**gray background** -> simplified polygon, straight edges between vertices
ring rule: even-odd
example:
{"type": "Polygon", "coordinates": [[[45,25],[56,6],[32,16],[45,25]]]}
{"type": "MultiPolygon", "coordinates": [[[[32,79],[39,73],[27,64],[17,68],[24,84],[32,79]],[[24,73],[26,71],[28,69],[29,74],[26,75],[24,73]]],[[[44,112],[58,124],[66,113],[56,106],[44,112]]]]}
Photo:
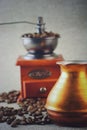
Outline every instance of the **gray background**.
{"type": "MultiPolygon", "coordinates": [[[[27,21],[36,22],[38,16],[43,16],[46,23],[46,30],[48,31],[52,31],[60,34],[61,38],[59,39],[59,43],[55,51],[55,53],[60,54],[62,54],[65,59],[67,60],[71,59],[75,60],[87,60],[87,0],[0,0],[0,23],[3,22],[16,21],[23,20],[27,21]]],[[[21,35],[25,33],[34,32],[36,29],[36,27],[32,25],[26,24],[18,24],[14,25],[8,25],[0,26],[0,92],[12,90],[10,89],[20,89],[20,78],[19,67],[16,66],[16,61],[19,55],[23,55],[26,54],[26,50],[24,48],[22,44],[21,35]]]]}

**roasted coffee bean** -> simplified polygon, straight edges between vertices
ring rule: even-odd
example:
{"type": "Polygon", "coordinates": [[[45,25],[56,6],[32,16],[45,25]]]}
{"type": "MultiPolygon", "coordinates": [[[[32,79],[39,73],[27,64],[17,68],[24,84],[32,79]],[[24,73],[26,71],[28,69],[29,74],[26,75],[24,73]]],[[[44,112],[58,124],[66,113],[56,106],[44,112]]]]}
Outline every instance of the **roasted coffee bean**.
{"type": "Polygon", "coordinates": [[[35,115],[42,115],[41,111],[38,111],[38,109],[35,113],[35,115]]]}
{"type": "Polygon", "coordinates": [[[12,115],[16,115],[18,112],[18,110],[16,109],[12,109],[11,111],[12,115]]]}
{"type": "Polygon", "coordinates": [[[3,97],[0,97],[0,102],[4,102],[4,101],[3,97]]]}
{"type": "Polygon", "coordinates": [[[7,117],[5,116],[2,117],[2,122],[6,122],[7,121],[7,117]]]}
{"type": "Polygon", "coordinates": [[[39,119],[40,120],[35,120],[35,123],[40,125],[45,124],[44,121],[43,121],[39,119]]]}
{"type": "Polygon", "coordinates": [[[36,101],[35,99],[31,99],[30,102],[31,106],[32,105],[37,102],[36,101]]]}
{"type": "Polygon", "coordinates": [[[11,119],[7,119],[6,123],[9,124],[13,123],[12,122],[12,120],[11,119]]]}
{"type": "Polygon", "coordinates": [[[31,106],[33,107],[37,107],[37,104],[35,103],[31,106]]]}
{"type": "Polygon", "coordinates": [[[0,124],[1,123],[5,122],[2,117],[0,120],[0,124]]]}
{"type": "Polygon", "coordinates": [[[19,116],[23,116],[22,109],[18,109],[17,115],[18,114],[19,116]]]}
{"type": "Polygon", "coordinates": [[[20,120],[20,125],[26,125],[27,124],[26,119],[25,115],[24,117],[23,115],[20,120]]]}
{"type": "Polygon", "coordinates": [[[39,112],[42,112],[41,108],[38,106],[37,107],[39,112]]]}
{"type": "Polygon", "coordinates": [[[1,95],[0,93],[0,97],[5,98],[9,97],[7,96],[9,95],[5,92],[4,91],[1,95]]]}
{"type": "Polygon", "coordinates": [[[28,105],[27,111],[31,111],[33,108],[33,106],[31,104],[29,107],[28,105]]]}
{"type": "Polygon", "coordinates": [[[10,99],[6,99],[5,102],[9,104],[14,102],[10,99]]]}
{"type": "Polygon", "coordinates": [[[0,114],[0,118],[4,117],[3,116],[3,111],[1,109],[0,114]]]}
{"type": "Polygon", "coordinates": [[[11,127],[18,127],[16,126],[20,123],[20,119],[16,119],[11,123],[11,127]]]}
{"type": "Polygon", "coordinates": [[[26,119],[27,124],[34,124],[35,120],[34,122],[34,118],[29,117],[27,118],[26,119]]]}
{"type": "Polygon", "coordinates": [[[0,106],[0,110],[3,110],[4,107],[2,106],[0,106]]]}
{"type": "Polygon", "coordinates": [[[45,115],[45,117],[43,119],[45,123],[45,124],[49,124],[53,122],[52,121],[48,116],[49,115],[45,115]]]}
{"type": "Polygon", "coordinates": [[[8,94],[8,98],[13,98],[11,97],[16,98],[18,95],[19,97],[20,92],[18,91],[12,90],[14,91],[10,91],[8,94]]]}
{"type": "Polygon", "coordinates": [[[42,119],[43,117],[43,115],[39,115],[34,117],[36,118],[34,119],[42,119]]]}
{"type": "Polygon", "coordinates": [[[1,94],[0,95],[0,102],[4,102],[7,97],[7,93],[5,92],[1,94]]]}
{"type": "Polygon", "coordinates": [[[41,110],[42,111],[46,111],[46,108],[43,107],[41,110]]]}
{"type": "Polygon", "coordinates": [[[37,111],[37,108],[33,108],[30,112],[29,110],[29,115],[31,115],[37,111]]]}
{"type": "Polygon", "coordinates": [[[20,120],[20,125],[27,125],[27,122],[24,120],[20,120]]]}
{"type": "Polygon", "coordinates": [[[41,101],[37,101],[36,104],[40,106],[41,105],[41,101]]]}
{"type": "Polygon", "coordinates": [[[9,124],[10,124],[17,118],[14,116],[10,117],[8,117],[6,121],[8,125],[9,124]]]}
{"type": "Polygon", "coordinates": [[[19,107],[24,107],[26,105],[22,102],[18,102],[19,107]]]}

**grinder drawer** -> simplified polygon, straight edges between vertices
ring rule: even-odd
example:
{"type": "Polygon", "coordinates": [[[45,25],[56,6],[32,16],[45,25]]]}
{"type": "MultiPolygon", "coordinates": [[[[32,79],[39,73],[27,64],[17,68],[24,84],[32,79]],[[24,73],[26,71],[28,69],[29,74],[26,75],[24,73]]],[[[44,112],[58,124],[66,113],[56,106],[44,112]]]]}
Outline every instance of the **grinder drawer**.
{"type": "Polygon", "coordinates": [[[23,81],[23,86],[24,98],[29,97],[47,97],[47,96],[51,89],[54,85],[56,81],[56,79],[54,80],[40,81],[35,82],[23,81]]]}

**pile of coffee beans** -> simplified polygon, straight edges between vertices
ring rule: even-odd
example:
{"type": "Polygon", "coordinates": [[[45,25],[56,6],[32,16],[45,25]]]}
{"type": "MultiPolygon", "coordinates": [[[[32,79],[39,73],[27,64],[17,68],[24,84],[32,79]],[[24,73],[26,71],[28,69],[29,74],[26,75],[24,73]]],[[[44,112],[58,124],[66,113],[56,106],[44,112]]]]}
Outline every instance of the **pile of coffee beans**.
{"type": "Polygon", "coordinates": [[[30,98],[22,99],[21,101],[17,102],[18,97],[20,93],[19,91],[11,91],[7,93],[5,92],[1,94],[0,95],[0,102],[13,103],[17,103],[19,107],[20,108],[15,109],[17,108],[5,106],[4,108],[4,106],[0,106],[0,122],[3,123],[1,122],[6,122],[8,124],[12,127],[17,127],[19,125],[29,125],[34,124],[32,125],[36,124],[43,125],[48,124],[52,124],[52,122],[47,113],[47,111],[45,107],[44,107],[46,100],[47,99],[39,98],[30,98]]]}
{"type": "Polygon", "coordinates": [[[39,34],[41,33],[35,33],[37,32],[33,33],[28,33],[21,36],[24,37],[27,38],[25,37],[32,38],[41,38],[54,37],[60,37],[60,35],[56,33],[50,32],[48,32],[44,31],[46,32],[39,34]]]}
{"type": "Polygon", "coordinates": [[[19,91],[13,90],[9,92],[7,93],[8,92],[4,92],[0,94],[0,102],[13,103],[17,102],[17,99],[20,93],[19,91]]]}

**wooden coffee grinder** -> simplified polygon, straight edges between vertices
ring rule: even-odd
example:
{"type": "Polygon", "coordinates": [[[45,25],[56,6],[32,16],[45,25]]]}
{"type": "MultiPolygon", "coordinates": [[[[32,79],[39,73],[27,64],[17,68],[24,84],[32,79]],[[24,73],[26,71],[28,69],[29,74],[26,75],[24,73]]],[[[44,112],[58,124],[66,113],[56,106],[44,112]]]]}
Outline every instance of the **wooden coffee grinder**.
{"type": "Polygon", "coordinates": [[[62,55],[57,55],[53,52],[56,47],[58,43],[59,34],[56,34],[52,32],[46,32],[45,29],[45,24],[42,17],[38,17],[37,28],[37,30],[38,32],[31,34],[32,33],[22,35],[23,43],[25,48],[28,52],[27,54],[23,56],[19,56],[16,63],[17,66],[20,66],[20,70],[21,84],[21,94],[19,100],[24,98],[31,97],[47,97],[47,96],[54,84],[57,80],[60,74],[60,69],[58,65],[56,65],[57,60],[58,61],[62,61],[63,59],[62,55]],[[58,72],[59,69],[59,74],[58,72]]]}

